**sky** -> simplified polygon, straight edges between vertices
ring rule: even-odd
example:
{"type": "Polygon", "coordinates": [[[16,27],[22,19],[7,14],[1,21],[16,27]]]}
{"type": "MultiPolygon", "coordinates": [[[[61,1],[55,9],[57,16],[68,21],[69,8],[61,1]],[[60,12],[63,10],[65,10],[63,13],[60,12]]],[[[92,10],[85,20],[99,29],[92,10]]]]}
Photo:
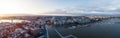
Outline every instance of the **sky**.
{"type": "Polygon", "coordinates": [[[119,2],[120,0],[0,0],[0,14],[120,14],[120,3],[119,2]]]}

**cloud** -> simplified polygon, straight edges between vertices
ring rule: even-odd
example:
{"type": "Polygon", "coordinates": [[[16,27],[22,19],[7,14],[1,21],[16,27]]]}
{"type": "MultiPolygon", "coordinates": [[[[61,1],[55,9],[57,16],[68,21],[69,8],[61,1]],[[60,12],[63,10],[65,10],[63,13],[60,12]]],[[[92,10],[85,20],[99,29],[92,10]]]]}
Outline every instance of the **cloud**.
{"type": "Polygon", "coordinates": [[[80,3],[81,4],[73,7],[72,7],[61,9],[60,11],[58,10],[53,13],[56,13],[61,14],[59,13],[66,14],[120,14],[120,1],[119,3],[120,0],[90,0],[92,1],[87,1],[83,3],[84,2],[80,3]]]}

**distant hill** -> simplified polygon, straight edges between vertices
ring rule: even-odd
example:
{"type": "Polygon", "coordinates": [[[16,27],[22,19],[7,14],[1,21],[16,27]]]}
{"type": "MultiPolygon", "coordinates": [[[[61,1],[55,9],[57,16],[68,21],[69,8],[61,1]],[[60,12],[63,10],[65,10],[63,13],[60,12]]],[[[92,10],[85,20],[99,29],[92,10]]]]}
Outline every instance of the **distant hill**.
{"type": "Polygon", "coordinates": [[[120,14],[1,14],[0,16],[120,16],[120,14]]]}

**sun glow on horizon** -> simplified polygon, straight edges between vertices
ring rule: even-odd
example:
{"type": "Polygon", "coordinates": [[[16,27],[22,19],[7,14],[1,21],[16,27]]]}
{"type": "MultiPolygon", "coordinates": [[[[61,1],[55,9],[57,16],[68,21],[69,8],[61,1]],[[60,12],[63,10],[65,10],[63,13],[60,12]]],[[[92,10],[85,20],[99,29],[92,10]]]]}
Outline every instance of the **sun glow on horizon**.
{"type": "MultiPolygon", "coordinates": [[[[47,10],[43,8],[41,8],[38,6],[37,5],[35,2],[31,2],[34,0],[0,0],[0,15],[9,14],[39,14],[50,11],[48,10],[47,10]]],[[[44,7],[43,4],[44,3],[40,4],[38,4],[44,7]]]]}

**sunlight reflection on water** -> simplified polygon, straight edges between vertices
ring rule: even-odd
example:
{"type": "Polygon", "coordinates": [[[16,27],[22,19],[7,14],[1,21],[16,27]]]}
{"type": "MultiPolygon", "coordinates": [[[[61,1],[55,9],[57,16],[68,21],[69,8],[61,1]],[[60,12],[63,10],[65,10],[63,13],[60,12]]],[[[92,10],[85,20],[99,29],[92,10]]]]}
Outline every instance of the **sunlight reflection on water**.
{"type": "Polygon", "coordinates": [[[6,22],[11,23],[16,23],[27,22],[31,22],[27,20],[0,20],[0,23],[6,22]]]}

